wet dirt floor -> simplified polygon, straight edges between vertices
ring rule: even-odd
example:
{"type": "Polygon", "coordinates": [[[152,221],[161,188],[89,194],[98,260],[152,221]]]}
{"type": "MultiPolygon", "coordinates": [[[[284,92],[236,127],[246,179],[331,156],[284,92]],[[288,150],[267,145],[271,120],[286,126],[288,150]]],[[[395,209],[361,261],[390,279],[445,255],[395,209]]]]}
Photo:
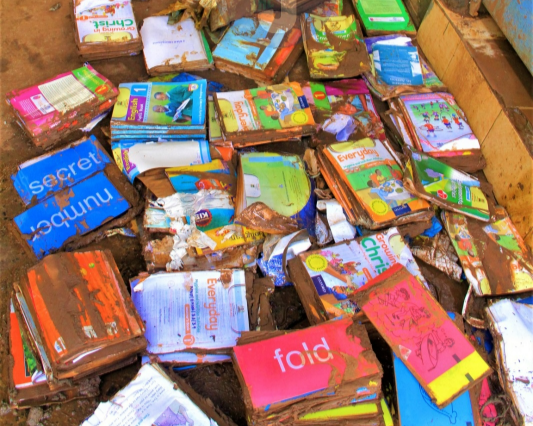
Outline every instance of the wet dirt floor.
{"type": "MultiPolygon", "coordinates": [[[[57,9],[57,0],[0,0],[0,35],[1,41],[0,58],[0,96],[11,90],[25,87],[61,73],[80,67],[83,63],[76,54],[69,0],[61,0],[57,9]]],[[[10,220],[23,211],[23,204],[12,186],[10,177],[20,163],[44,153],[32,144],[15,122],[4,101],[0,105],[0,370],[0,425],[26,425],[28,410],[12,411],[7,404],[10,361],[8,353],[8,334],[7,323],[12,285],[36,260],[26,255],[22,247],[13,237],[9,230],[10,220]]],[[[197,391],[208,398],[239,425],[246,425],[240,387],[230,363],[181,370],[177,372],[197,391]]],[[[75,401],[47,408],[41,423],[45,425],[70,426],[79,424],[93,412],[99,400],[109,399],[134,376],[139,367],[138,363],[102,377],[100,398],[75,401]]],[[[116,235],[93,244],[87,248],[111,250],[126,283],[146,268],[138,239],[116,235]]],[[[276,290],[271,299],[274,319],[280,329],[304,328],[309,325],[295,290],[291,287],[276,290]]],[[[139,56],[91,62],[96,69],[116,84],[147,79],[143,58],[139,56]]],[[[257,87],[254,82],[235,75],[214,71],[195,73],[233,89],[257,87]]],[[[376,352],[385,369],[384,389],[394,389],[389,348],[379,336],[371,336],[376,352]]],[[[166,7],[170,0],[151,0],[147,2],[133,2],[137,22],[166,7]]],[[[304,54],[288,76],[292,80],[303,80],[309,77],[304,54]]],[[[276,144],[277,149],[303,152],[303,145],[276,144]]],[[[93,132],[109,150],[108,142],[98,126],[93,132]]],[[[108,125],[109,119],[101,125],[108,125]]]]}

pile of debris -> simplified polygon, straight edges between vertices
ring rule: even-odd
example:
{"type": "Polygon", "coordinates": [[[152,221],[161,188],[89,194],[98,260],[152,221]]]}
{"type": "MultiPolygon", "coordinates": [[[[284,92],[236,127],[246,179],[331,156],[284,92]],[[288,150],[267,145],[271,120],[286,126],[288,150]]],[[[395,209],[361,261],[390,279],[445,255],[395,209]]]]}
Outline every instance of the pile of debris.
{"type": "Polygon", "coordinates": [[[231,362],[242,389],[246,421],[251,425],[387,425],[455,424],[488,425],[486,409],[497,419],[511,418],[518,425],[533,424],[532,306],[533,256],[505,210],[496,201],[482,171],[486,165],[479,142],[454,97],[436,75],[415,41],[416,30],[401,0],[316,1],[264,2],[180,1],[138,26],[129,1],[106,5],[94,0],[75,0],[73,6],[76,45],[82,59],[99,60],[143,53],[149,80],[113,84],[89,64],[5,96],[18,122],[37,146],[51,150],[20,165],[11,179],[26,209],[13,219],[12,232],[37,262],[14,287],[10,318],[11,406],[18,409],[98,396],[100,375],[141,360],[142,365],[134,379],[108,402],[102,402],[83,426],[233,424],[232,420],[175,374],[174,368],[231,362]],[[110,251],[87,250],[88,244],[116,234],[140,239],[147,270],[124,283],[110,251]],[[268,299],[285,286],[294,286],[308,320],[296,329],[278,330],[268,299]],[[252,79],[258,86],[238,91],[190,73],[215,69],[252,79]],[[102,145],[95,136],[86,136],[112,108],[108,142],[102,145]],[[305,55],[309,79],[291,82],[287,76],[301,55],[305,55]],[[496,351],[487,354],[474,337],[481,330],[490,330],[496,351]],[[509,395],[509,408],[488,405],[490,392],[509,395]],[[487,387],[493,367],[502,389],[487,387]]]}

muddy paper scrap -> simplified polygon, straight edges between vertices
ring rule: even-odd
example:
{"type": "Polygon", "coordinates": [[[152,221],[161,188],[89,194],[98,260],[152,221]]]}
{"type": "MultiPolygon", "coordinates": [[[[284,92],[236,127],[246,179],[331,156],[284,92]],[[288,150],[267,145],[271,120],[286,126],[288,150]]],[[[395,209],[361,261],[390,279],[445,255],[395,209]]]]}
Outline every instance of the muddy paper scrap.
{"type": "Polygon", "coordinates": [[[335,242],[338,243],[347,240],[351,240],[355,237],[356,233],[355,227],[348,222],[341,206],[336,200],[319,200],[317,203],[317,210],[326,210],[326,216],[335,242]]]}
{"type": "Polygon", "coordinates": [[[491,373],[491,369],[449,317],[441,306],[433,298],[427,289],[401,265],[395,265],[369,283],[354,296],[354,300],[391,347],[393,351],[405,364],[437,406],[442,409],[464,392],[470,389],[491,373]]]}
{"type": "Polygon", "coordinates": [[[509,299],[502,299],[489,306],[486,310],[490,325],[489,326],[495,340],[496,352],[496,358],[499,366],[498,373],[502,386],[513,402],[519,414],[521,425],[533,425],[533,305],[517,303],[509,299]]]}
{"type": "Polygon", "coordinates": [[[134,278],[131,283],[133,302],[146,326],[146,337],[149,343],[147,350],[151,354],[165,354],[196,349],[204,352],[232,348],[243,331],[249,331],[244,270],[226,270],[222,271],[188,272],[178,273],[163,273],[134,278]],[[160,314],[166,312],[165,316],[160,314]]]}
{"type": "Polygon", "coordinates": [[[115,395],[110,401],[100,403],[94,414],[83,422],[81,426],[131,426],[178,425],[213,426],[218,424],[207,416],[164,372],[157,364],[145,364],[139,371],[132,381],[115,395]]]}

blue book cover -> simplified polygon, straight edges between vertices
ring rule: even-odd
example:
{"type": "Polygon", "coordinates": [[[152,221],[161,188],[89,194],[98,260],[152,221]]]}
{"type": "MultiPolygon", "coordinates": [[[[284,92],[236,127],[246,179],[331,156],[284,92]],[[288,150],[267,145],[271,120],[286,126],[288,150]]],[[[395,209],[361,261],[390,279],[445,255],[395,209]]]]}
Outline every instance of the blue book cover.
{"type": "Polygon", "coordinates": [[[197,80],[192,82],[156,82],[124,83],[119,86],[119,95],[112,114],[112,127],[114,122],[136,123],[143,124],[169,125],[178,126],[183,129],[196,129],[198,125],[205,125],[207,100],[207,80],[197,80]]]}
{"type": "Polygon", "coordinates": [[[283,41],[286,31],[277,25],[274,26],[275,17],[273,12],[269,11],[258,14],[253,18],[242,18],[235,21],[216,48],[213,53],[214,60],[221,59],[242,65],[251,67],[255,69],[264,71],[283,41]]]}
{"type": "Polygon", "coordinates": [[[414,46],[404,46],[381,44],[373,44],[373,59],[376,72],[379,78],[388,85],[422,85],[424,84],[420,62],[417,48],[414,46]]]}
{"type": "Polygon", "coordinates": [[[15,223],[37,257],[40,259],[52,251],[60,248],[70,238],[76,235],[82,235],[95,229],[104,223],[120,215],[129,209],[130,205],[114,186],[103,172],[99,172],[93,176],[66,189],[32,207],[14,219],[15,223]]]}
{"type": "Polygon", "coordinates": [[[394,369],[397,392],[398,408],[401,426],[447,426],[451,425],[460,426],[475,426],[470,396],[468,391],[464,393],[444,408],[440,409],[432,402],[430,397],[418,382],[414,375],[410,372],[402,361],[397,356],[393,354],[394,360],[394,369]]]}
{"type": "Polygon", "coordinates": [[[95,137],[91,136],[90,138],[73,144],[61,150],[32,159],[20,165],[18,172],[11,176],[15,188],[26,205],[30,204],[33,198],[38,201],[45,199],[52,193],[73,185],[104,169],[112,161],[95,137]]]}

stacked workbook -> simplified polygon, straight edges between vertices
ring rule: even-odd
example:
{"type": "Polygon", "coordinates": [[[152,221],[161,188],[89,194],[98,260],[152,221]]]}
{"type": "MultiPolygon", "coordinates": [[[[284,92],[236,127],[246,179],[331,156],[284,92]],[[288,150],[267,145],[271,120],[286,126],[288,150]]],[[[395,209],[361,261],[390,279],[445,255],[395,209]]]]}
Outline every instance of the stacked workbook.
{"type": "Polygon", "coordinates": [[[81,129],[106,112],[113,106],[117,98],[118,90],[108,79],[100,74],[89,65],[73,70],[73,71],[61,74],[38,84],[23,89],[11,91],[6,94],[6,102],[10,105],[17,122],[31,139],[36,146],[47,148],[65,139],[74,132],[81,129]]]}
{"type": "Polygon", "coordinates": [[[111,124],[111,136],[113,141],[145,141],[206,139],[206,126],[207,84],[204,79],[191,82],[182,82],[168,83],[158,82],[124,83],[119,86],[120,93],[112,115],[111,124]]]}
{"type": "Polygon", "coordinates": [[[134,55],[139,54],[143,46],[137,27],[131,1],[102,2],[82,1],[74,2],[73,9],[75,20],[75,40],[79,55],[85,60],[95,60],[134,55]]]}
{"type": "Polygon", "coordinates": [[[310,424],[314,425],[329,424],[333,421],[338,425],[382,424],[383,411],[380,403],[382,368],[373,351],[365,328],[348,318],[341,318],[302,330],[287,332],[258,332],[245,334],[234,349],[233,363],[243,390],[243,395],[249,424],[258,425],[281,424],[310,424]]]}
{"type": "Polygon", "coordinates": [[[362,225],[369,229],[377,229],[409,223],[428,220],[432,215],[429,204],[407,190],[403,184],[403,173],[399,165],[396,154],[383,142],[366,138],[356,142],[344,142],[319,147],[318,158],[322,173],[325,179],[336,198],[343,207],[349,219],[353,225],[362,225]]]}
{"type": "MultiPolygon", "coordinates": [[[[71,398],[80,393],[71,387],[86,378],[100,375],[134,362],[138,354],[146,348],[143,324],[134,307],[111,253],[107,251],[87,251],[85,252],[63,253],[50,255],[27,271],[27,275],[14,285],[15,293],[15,309],[20,330],[17,336],[16,324],[12,320],[12,353],[17,353],[21,334],[28,345],[24,350],[25,357],[32,360],[30,367],[34,373],[30,380],[26,379],[26,385],[31,386],[46,384],[52,390],[70,389],[71,398]]],[[[15,387],[24,383],[23,378],[15,371],[15,387]]],[[[20,366],[16,362],[14,367],[18,370],[20,366]]],[[[44,395],[49,390],[44,386],[44,395]]]]}

